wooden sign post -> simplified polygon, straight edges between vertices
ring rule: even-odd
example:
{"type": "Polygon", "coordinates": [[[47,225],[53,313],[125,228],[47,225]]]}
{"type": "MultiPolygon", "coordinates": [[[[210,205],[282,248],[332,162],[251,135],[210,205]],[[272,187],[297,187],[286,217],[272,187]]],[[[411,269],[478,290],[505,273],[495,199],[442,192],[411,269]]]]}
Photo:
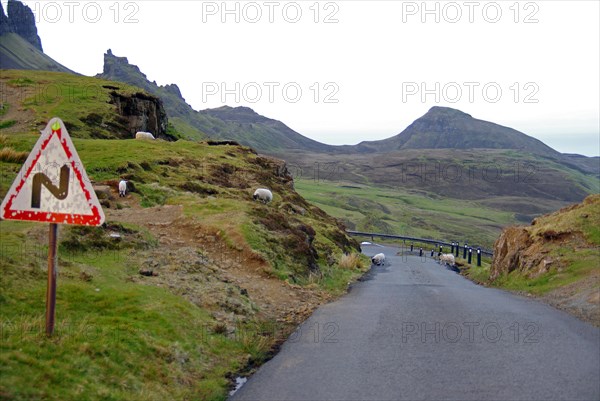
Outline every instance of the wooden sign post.
{"type": "Polygon", "coordinates": [[[55,315],[56,295],[57,269],[57,246],[58,224],[52,223],[49,226],[49,238],[48,261],[48,276],[47,283],[46,306],[46,335],[52,335],[54,328],[55,315]]]}

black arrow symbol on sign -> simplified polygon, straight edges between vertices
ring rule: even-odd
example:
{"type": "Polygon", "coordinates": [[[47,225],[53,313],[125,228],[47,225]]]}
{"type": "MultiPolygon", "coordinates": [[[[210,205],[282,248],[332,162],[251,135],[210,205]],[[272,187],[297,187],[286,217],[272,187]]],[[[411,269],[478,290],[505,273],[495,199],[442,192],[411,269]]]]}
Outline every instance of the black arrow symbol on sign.
{"type": "Polygon", "coordinates": [[[36,173],[33,178],[33,184],[31,202],[31,208],[40,208],[41,198],[41,188],[43,184],[51,193],[55,197],[60,200],[64,200],[68,195],[70,170],[67,165],[63,165],[60,172],[60,176],[59,187],[55,186],[49,178],[43,173],[36,173]]]}

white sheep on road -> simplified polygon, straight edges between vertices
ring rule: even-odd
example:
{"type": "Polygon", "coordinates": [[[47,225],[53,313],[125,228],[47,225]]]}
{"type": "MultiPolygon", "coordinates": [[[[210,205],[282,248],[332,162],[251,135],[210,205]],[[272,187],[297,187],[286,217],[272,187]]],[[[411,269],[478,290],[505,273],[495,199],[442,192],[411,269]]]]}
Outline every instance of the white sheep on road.
{"type": "Polygon", "coordinates": [[[385,264],[385,255],[382,253],[381,253],[374,255],[371,259],[372,263],[379,266],[380,265],[385,264]]]}
{"type": "Polygon", "coordinates": [[[455,258],[453,254],[441,254],[439,258],[439,263],[442,264],[446,264],[452,267],[453,266],[455,265],[455,258]]]}
{"type": "Polygon", "coordinates": [[[253,199],[255,200],[259,200],[266,204],[267,203],[271,202],[273,200],[273,196],[272,192],[268,189],[262,188],[257,188],[253,195],[253,199]]]}

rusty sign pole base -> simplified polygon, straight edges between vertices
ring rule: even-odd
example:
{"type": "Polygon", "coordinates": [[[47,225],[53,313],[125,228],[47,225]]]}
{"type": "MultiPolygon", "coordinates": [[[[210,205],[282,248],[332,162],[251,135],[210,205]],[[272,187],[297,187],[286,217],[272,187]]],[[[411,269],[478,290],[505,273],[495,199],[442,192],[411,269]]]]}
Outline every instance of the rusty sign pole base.
{"type": "Polygon", "coordinates": [[[56,292],[57,270],[57,244],[58,224],[52,223],[49,226],[49,238],[48,261],[48,274],[46,306],[46,335],[51,336],[54,330],[55,318],[56,292]]]}

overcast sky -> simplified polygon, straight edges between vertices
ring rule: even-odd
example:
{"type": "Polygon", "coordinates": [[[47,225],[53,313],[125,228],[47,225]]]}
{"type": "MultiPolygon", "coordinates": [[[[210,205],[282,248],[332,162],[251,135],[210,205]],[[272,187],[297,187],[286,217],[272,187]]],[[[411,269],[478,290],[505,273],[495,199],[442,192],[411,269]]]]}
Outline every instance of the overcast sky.
{"type": "Polygon", "coordinates": [[[57,61],[82,74],[94,75],[102,71],[103,55],[109,47],[116,56],[124,56],[160,85],[177,83],[186,101],[196,110],[224,105],[252,107],[258,113],[281,121],[305,136],[330,144],[354,144],[364,140],[383,139],[397,134],[435,105],[455,107],[477,118],[512,127],[541,140],[560,151],[592,155],[600,154],[600,46],[599,1],[459,1],[455,2],[367,1],[310,1],[205,2],[201,1],[24,1],[35,12],[44,51],[57,61]]]}

